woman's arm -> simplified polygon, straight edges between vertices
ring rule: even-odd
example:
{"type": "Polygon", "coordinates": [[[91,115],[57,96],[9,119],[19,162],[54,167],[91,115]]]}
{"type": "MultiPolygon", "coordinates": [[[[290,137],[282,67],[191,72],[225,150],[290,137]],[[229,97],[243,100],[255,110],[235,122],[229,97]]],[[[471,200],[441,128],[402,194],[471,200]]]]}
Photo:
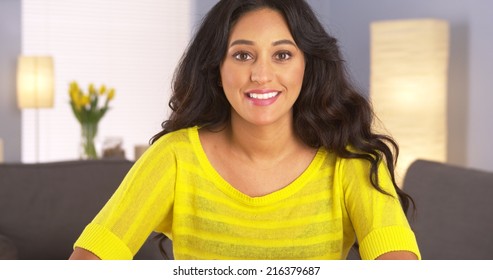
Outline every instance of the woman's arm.
{"type": "Polygon", "coordinates": [[[395,251],[391,252],[385,253],[376,258],[376,260],[418,260],[417,256],[413,253],[409,251],[395,251]]]}
{"type": "Polygon", "coordinates": [[[69,258],[69,260],[99,260],[101,259],[91,252],[81,248],[77,247],[76,247],[73,252],[69,258]]]}

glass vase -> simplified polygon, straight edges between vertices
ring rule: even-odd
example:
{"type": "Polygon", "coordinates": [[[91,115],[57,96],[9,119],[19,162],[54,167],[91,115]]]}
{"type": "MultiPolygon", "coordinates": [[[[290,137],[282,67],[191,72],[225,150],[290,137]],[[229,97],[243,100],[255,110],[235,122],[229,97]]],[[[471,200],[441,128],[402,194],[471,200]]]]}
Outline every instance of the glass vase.
{"type": "Polygon", "coordinates": [[[96,148],[95,141],[98,130],[98,123],[86,122],[88,123],[81,123],[81,136],[80,155],[80,159],[87,160],[98,159],[97,149],[96,148]]]}

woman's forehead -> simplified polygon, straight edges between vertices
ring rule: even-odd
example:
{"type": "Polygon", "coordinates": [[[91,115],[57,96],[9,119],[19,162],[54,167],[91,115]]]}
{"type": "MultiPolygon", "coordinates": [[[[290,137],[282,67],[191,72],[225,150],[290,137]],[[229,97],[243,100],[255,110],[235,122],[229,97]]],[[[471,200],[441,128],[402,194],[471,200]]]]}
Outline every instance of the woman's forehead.
{"type": "Polygon", "coordinates": [[[289,39],[293,40],[290,30],[283,15],[278,11],[268,8],[260,9],[248,12],[242,15],[231,28],[229,36],[228,45],[238,40],[254,42],[263,37],[270,37],[272,42],[289,39]]]}

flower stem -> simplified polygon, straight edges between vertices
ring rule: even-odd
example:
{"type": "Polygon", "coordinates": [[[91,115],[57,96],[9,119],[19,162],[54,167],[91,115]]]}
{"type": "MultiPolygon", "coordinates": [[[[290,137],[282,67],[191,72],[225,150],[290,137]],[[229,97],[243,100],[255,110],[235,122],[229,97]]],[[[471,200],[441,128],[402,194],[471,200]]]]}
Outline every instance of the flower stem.
{"type": "Polygon", "coordinates": [[[95,145],[95,138],[97,134],[98,128],[98,124],[94,122],[82,122],[81,125],[81,153],[80,155],[81,159],[98,159],[97,151],[95,145]]]}

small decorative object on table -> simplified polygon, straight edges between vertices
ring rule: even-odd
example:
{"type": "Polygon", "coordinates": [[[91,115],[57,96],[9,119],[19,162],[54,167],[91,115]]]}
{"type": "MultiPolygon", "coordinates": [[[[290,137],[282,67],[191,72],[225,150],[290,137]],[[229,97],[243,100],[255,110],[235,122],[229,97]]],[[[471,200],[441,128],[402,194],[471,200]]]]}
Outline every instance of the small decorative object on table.
{"type": "Polygon", "coordinates": [[[104,140],[103,145],[103,153],[102,157],[106,159],[125,159],[125,152],[122,146],[123,144],[123,140],[119,137],[111,137],[104,140]]]}
{"type": "Polygon", "coordinates": [[[108,90],[104,84],[100,86],[99,91],[93,84],[89,84],[87,93],[84,93],[76,81],[70,83],[69,90],[71,108],[81,127],[80,159],[97,159],[98,155],[95,143],[95,139],[98,132],[98,124],[109,108],[108,105],[115,95],[115,90],[112,88],[108,90]]]}

